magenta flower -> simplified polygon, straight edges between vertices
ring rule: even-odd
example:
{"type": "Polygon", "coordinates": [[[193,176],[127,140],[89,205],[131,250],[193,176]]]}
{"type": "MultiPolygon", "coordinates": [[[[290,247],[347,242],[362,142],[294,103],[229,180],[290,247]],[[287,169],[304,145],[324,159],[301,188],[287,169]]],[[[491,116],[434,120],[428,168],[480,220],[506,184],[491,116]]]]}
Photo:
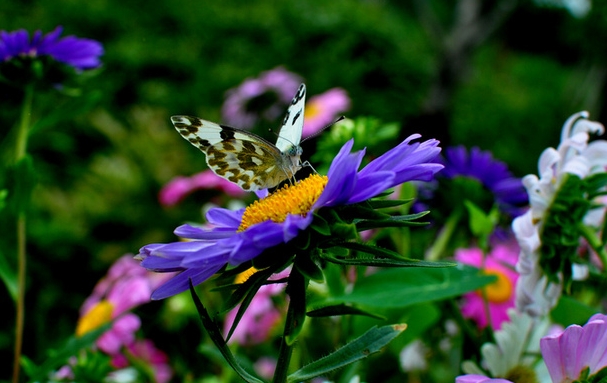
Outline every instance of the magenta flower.
{"type": "Polygon", "coordinates": [[[126,351],[128,357],[123,353],[113,355],[112,360],[112,364],[115,368],[120,369],[125,368],[131,365],[134,358],[138,363],[144,363],[150,367],[154,375],[154,381],[157,383],[165,383],[169,382],[173,374],[172,370],[168,363],[169,359],[167,355],[162,351],[156,348],[154,344],[151,340],[138,340],[126,346],[126,351]]]}
{"type": "Polygon", "coordinates": [[[117,260],[109,269],[106,277],[100,280],[95,287],[92,294],[83,304],[80,310],[81,314],[75,334],[80,336],[114,319],[112,327],[98,338],[97,345],[101,350],[110,355],[118,353],[123,345],[127,345],[133,342],[135,338],[135,333],[139,328],[141,323],[139,318],[134,314],[127,312],[135,307],[150,301],[151,292],[166,280],[170,276],[150,273],[141,268],[136,260],[130,255],[125,255],[117,260]]]}
{"type": "Polygon", "coordinates": [[[467,374],[469,375],[464,375],[456,377],[455,383],[514,383],[510,381],[505,379],[497,379],[489,378],[485,376],[481,375],[467,374]]]}
{"type": "Polygon", "coordinates": [[[241,85],[227,92],[227,96],[222,108],[222,115],[224,123],[243,129],[250,129],[261,120],[274,121],[282,117],[286,106],[290,104],[292,98],[302,81],[299,76],[281,67],[264,72],[257,78],[245,80],[241,85]]]}
{"type": "MultiPolygon", "coordinates": [[[[510,245],[500,244],[483,257],[483,253],[479,248],[461,249],[456,250],[455,259],[459,262],[477,267],[485,274],[497,276],[497,281],[484,288],[484,295],[487,299],[488,303],[491,327],[495,330],[499,330],[503,322],[509,321],[507,310],[515,306],[515,288],[518,276],[514,269],[518,258],[518,247],[514,244],[510,245]]],[[[485,308],[484,296],[479,290],[463,295],[462,315],[467,318],[473,319],[481,329],[486,327],[489,322],[485,308]]]]}
{"type": "MultiPolygon", "coordinates": [[[[386,190],[411,180],[429,181],[443,166],[433,161],[440,151],[437,140],[414,142],[421,135],[412,135],[397,146],[359,170],[365,150],[352,154],[353,140],[347,141],[331,164],[327,177],[313,175],[303,180],[288,190],[295,190],[295,195],[275,193],[257,202],[270,204],[261,213],[278,212],[261,220],[250,222],[244,219],[246,210],[211,209],[207,214],[208,223],[212,225],[212,229],[182,225],[175,230],[176,235],[192,241],[163,244],[151,244],[141,248],[139,256],[142,260],[142,266],[151,271],[180,273],[154,292],[151,299],[162,299],[187,290],[190,278],[194,285],[202,283],[226,265],[237,265],[251,260],[269,248],[289,242],[312,223],[315,215],[310,213],[322,208],[359,203],[374,197],[386,190]],[[276,202],[270,199],[277,195],[283,198],[276,202]]],[[[246,209],[254,209],[255,204],[246,209]]]]}
{"type": "Polygon", "coordinates": [[[43,36],[40,30],[36,31],[30,39],[29,33],[23,29],[11,32],[0,31],[0,62],[5,62],[17,57],[33,57],[48,56],[57,61],[73,67],[78,70],[82,70],[95,68],[101,66],[100,56],[104,53],[102,45],[98,42],[94,40],[79,38],[72,36],[60,37],[63,28],[59,25],[55,30],[43,36]]]}
{"type": "Polygon", "coordinates": [[[165,185],[159,193],[159,201],[164,206],[174,206],[191,193],[197,190],[206,189],[211,189],[220,191],[232,197],[241,197],[247,194],[239,186],[220,177],[215,174],[210,170],[206,170],[189,177],[178,176],[165,185]]]}
{"type": "Polygon", "coordinates": [[[594,314],[584,326],[574,325],[569,326],[561,334],[546,336],[540,340],[541,351],[553,383],[568,383],[576,381],[591,381],[587,379],[607,366],[607,315],[601,314],[594,314]]]}
{"type": "Polygon", "coordinates": [[[325,127],[332,123],[339,114],[346,111],[350,108],[350,99],[346,91],[340,88],[333,88],[320,95],[314,96],[305,105],[304,126],[302,136],[303,138],[308,137],[318,132],[325,127]]]}

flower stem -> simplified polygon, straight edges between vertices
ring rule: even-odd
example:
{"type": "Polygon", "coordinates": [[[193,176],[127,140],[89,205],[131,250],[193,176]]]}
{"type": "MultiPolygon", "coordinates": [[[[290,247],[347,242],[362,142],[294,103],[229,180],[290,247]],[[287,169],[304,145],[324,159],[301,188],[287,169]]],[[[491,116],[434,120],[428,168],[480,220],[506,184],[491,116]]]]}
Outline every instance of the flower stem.
{"type": "Polygon", "coordinates": [[[578,229],[580,233],[586,240],[591,248],[596,252],[600,259],[603,266],[603,270],[607,270],[607,252],[604,245],[601,240],[597,236],[595,231],[590,227],[580,222],[578,225],[578,229]]]}
{"type": "Polygon", "coordinates": [[[289,302],[282,339],[280,346],[276,369],[272,382],[275,383],[282,383],[286,382],[289,366],[293,352],[294,340],[302,326],[304,318],[301,315],[303,311],[305,318],[305,292],[307,285],[307,280],[294,265],[288,279],[287,292],[289,296],[289,302]]]}
{"type": "Polygon", "coordinates": [[[426,252],[425,259],[429,261],[435,261],[439,259],[444,252],[462,216],[463,212],[463,208],[457,207],[453,212],[447,219],[435,242],[426,252]]]}
{"type": "MultiPolygon", "coordinates": [[[[24,326],[25,306],[26,255],[26,213],[24,208],[18,211],[16,230],[18,270],[17,273],[17,280],[18,286],[17,290],[16,309],[15,344],[12,382],[17,383],[19,379],[24,326]]],[[[15,148],[15,164],[18,164],[26,155],[28,137],[31,118],[31,112],[34,89],[33,83],[25,87],[25,93],[18,130],[15,148]]]]}

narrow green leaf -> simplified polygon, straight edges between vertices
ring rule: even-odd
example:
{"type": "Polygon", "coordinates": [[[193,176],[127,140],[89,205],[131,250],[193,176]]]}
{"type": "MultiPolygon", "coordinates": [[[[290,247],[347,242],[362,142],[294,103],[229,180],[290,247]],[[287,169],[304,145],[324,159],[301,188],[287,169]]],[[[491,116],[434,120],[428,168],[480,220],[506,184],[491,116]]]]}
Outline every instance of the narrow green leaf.
{"type": "Polygon", "coordinates": [[[17,273],[14,267],[10,264],[5,254],[0,250],[0,278],[4,283],[12,299],[16,301],[18,289],[17,273]]]}
{"type": "Polygon", "coordinates": [[[495,276],[482,275],[476,268],[460,265],[456,267],[444,268],[409,268],[385,269],[360,280],[355,286],[351,293],[328,298],[323,302],[317,302],[320,304],[332,305],[342,303],[358,304],[369,307],[378,307],[389,308],[406,307],[416,303],[436,301],[457,296],[467,292],[475,290],[487,284],[495,281],[495,276]]]}
{"type": "Polygon", "coordinates": [[[373,199],[373,200],[368,201],[372,208],[377,209],[384,208],[395,207],[412,202],[414,200],[411,198],[409,199],[398,199],[390,200],[392,199],[377,200],[373,199]]]}
{"type": "Polygon", "coordinates": [[[212,341],[219,350],[226,361],[239,376],[245,381],[251,383],[264,383],[249,373],[241,367],[234,357],[222,336],[221,331],[217,326],[208,313],[208,312],[198,297],[190,279],[190,291],[202,323],[212,341]]]}
{"type": "Polygon", "coordinates": [[[314,218],[311,224],[311,229],[319,233],[324,236],[329,236],[331,233],[331,229],[329,224],[326,219],[322,217],[322,216],[315,213],[314,218]]]}
{"type": "Polygon", "coordinates": [[[330,316],[353,315],[359,315],[366,316],[378,319],[386,319],[384,316],[378,315],[370,312],[363,309],[344,304],[339,304],[337,305],[325,306],[317,308],[307,312],[307,316],[312,317],[326,317],[330,316]]]}
{"type": "Polygon", "coordinates": [[[63,348],[55,352],[53,352],[51,356],[45,360],[43,364],[37,367],[30,363],[27,364],[29,378],[31,382],[43,381],[47,381],[49,374],[67,363],[68,359],[73,356],[77,355],[80,350],[93,345],[97,338],[110,329],[112,324],[111,322],[85,334],[81,337],[70,337],[63,348]]]}
{"type": "Polygon", "coordinates": [[[436,261],[432,262],[414,259],[404,259],[382,258],[340,258],[334,257],[325,252],[322,256],[325,260],[332,263],[344,265],[359,266],[386,267],[413,267],[417,268],[426,267],[439,268],[456,266],[456,263],[448,261],[436,261]]]}
{"type": "Polygon", "coordinates": [[[299,269],[299,271],[309,279],[320,283],[324,282],[324,277],[323,272],[320,266],[318,265],[310,254],[306,252],[298,255],[295,259],[294,265],[299,269]]]}
{"type": "Polygon", "coordinates": [[[358,338],[332,353],[324,357],[305,366],[287,377],[287,382],[298,382],[307,381],[318,376],[327,374],[330,372],[367,357],[371,354],[379,351],[386,345],[406,329],[406,325],[402,324],[398,325],[390,325],[377,328],[373,327],[358,338]]]}
{"type": "Polygon", "coordinates": [[[286,292],[289,296],[290,300],[288,309],[284,334],[287,345],[292,346],[302,329],[306,318],[306,291],[309,281],[304,275],[299,272],[297,268],[294,268],[291,272],[288,282],[286,292]]]}

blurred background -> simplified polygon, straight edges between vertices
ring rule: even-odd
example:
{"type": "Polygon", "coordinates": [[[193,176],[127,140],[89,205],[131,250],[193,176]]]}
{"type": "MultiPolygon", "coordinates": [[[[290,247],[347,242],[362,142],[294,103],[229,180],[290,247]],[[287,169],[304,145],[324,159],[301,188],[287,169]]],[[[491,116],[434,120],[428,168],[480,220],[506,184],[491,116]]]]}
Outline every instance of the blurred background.
{"type": "MultiPolygon", "coordinates": [[[[79,307],[112,262],[125,253],[136,253],[143,244],[175,240],[171,231],[183,221],[201,221],[201,205],[219,192],[202,190],[175,207],[162,207],[157,200],[160,189],[175,176],[195,174],[205,168],[204,155],[187,143],[175,132],[168,117],[184,113],[219,122],[226,91],[277,66],[299,75],[307,85],[310,96],[338,86],[346,90],[352,101],[347,117],[372,116],[401,126],[400,137],[419,132],[425,139],[438,138],[444,146],[460,144],[492,151],[495,157],[507,163],[517,177],[536,171],[538,156],[545,147],[558,145],[561,125],[574,111],[589,110],[591,119],[606,122],[605,82],[607,71],[607,2],[584,0],[492,0],[410,1],[304,0],[216,1],[169,0],[147,1],[93,0],[3,1],[0,7],[0,26],[7,31],[19,29],[50,31],[62,24],[63,34],[98,40],[104,45],[103,67],[84,81],[80,93],[59,97],[51,92],[37,94],[34,100],[34,125],[29,148],[39,178],[28,226],[28,276],[26,329],[24,354],[36,361],[44,361],[45,353],[73,333],[79,307]]],[[[162,349],[185,347],[184,331],[201,334],[197,322],[177,326],[179,333],[154,327],[161,303],[155,302],[143,308],[144,326],[163,333],[155,340],[162,349]]],[[[0,139],[18,121],[22,96],[17,90],[0,84],[0,139]]],[[[3,292],[0,296],[1,308],[0,359],[12,359],[14,315],[12,299],[3,292]]]]}

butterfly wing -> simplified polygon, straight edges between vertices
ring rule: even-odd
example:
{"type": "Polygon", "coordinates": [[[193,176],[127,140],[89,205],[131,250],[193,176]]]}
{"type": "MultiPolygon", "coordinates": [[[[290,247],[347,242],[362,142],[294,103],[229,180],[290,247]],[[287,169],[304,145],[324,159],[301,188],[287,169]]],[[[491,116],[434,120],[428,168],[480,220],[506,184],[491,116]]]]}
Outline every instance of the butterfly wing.
{"type": "Polygon", "coordinates": [[[244,191],[254,191],[274,187],[287,178],[292,177],[293,173],[280,150],[265,139],[249,132],[221,125],[192,116],[174,116],[170,118],[178,132],[187,140],[206,154],[206,160],[210,169],[219,176],[239,185],[244,191]]]}
{"type": "Polygon", "coordinates": [[[282,124],[276,144],[276,146],[281,152],[291,154],[291,155],[299,150],[299,154],[301,154],[301,150],[299,148],[299,144],[301,140],[304,122],[304,113],[306,90],[305,84],[301,84],[288,109],[282,124]]]}

